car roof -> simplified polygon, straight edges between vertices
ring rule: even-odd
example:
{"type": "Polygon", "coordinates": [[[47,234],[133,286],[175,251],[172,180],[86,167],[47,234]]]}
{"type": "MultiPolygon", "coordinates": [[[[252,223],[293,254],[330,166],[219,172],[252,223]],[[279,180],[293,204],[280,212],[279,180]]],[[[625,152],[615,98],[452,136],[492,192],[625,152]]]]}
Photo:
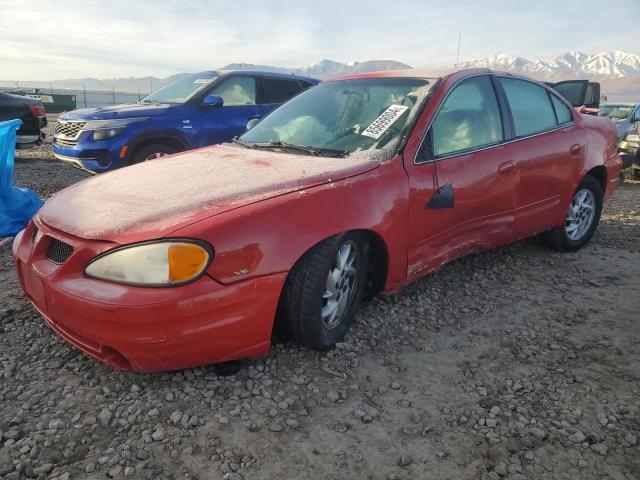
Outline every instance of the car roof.
{"type": "MultiPolygon", "coordinates": [[[[392,70],[364,73],[346,75],[331,78],[325,81],[348,80],[353,79],[376,78],[412,78],[439,79],[454,75],[461,77],[471,76],[484,73],[486,74],[493,73],[498,73],[489,69],[481,68],[468,69],[450,68],[441,68],[439,69],[416,69],[392,70]]],[[[507,72],[498,72],[502,74],[507,72]]]]}
{"type": "Polygon", "coordinates": [[[205,72],[216,74],[219,76],[237,75],[244,76],[258,76],[279,78],[291,80],[298,80],[313,83],[319,83],[318,79],[293,74],[278,72],[251,70],[219,70],[215,71],[205,72]]]}

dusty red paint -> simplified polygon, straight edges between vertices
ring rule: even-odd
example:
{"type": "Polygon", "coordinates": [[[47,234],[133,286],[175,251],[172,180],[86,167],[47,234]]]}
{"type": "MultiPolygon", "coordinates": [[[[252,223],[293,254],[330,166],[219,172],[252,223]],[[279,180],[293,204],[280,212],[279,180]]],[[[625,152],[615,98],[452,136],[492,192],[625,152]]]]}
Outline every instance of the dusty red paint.
{"type": "MultiPolygon", "coordinates": [[[[617,187],[621,162],[616,152],[614,125],[606,119],[576,114],[573,126],[438,162],[439,184],[451,183],[455,189],[455,208],[438,210],[424,208],[435,192],[434,163],[414,164],[414,158],[421,139],[441,101],[452,86],[466,76],[489,71],[456,72],[440,81],[419,117],[403,152],[383,163],[365,158],[330,159],[221,147],[210,147],[123,169],[74,185],[55,196],[16,240],[15,257],[22,287],[46,320],[60,335],[92,356],[120,368],[139,370],[168,370],[267,353],[277,302],[288,271],[309,248],[327,237],[348,230],[366,230],[383,241],[389,260],[383,294],[392,292],[458,256],[502,245],[562,224],[573,192],[588,170],[605,166],[607,199],[617,187]],[[215,248],[215,258],[204,277],[191,284],[174,288],[145,288],[125,286],[85,277],[82,270],[95,255],[122,244],[163,237],[186,237],[206,240],[215,248]],[[74,254],[59,267],[46,259],[45,252],[51,237],[75,246],[74,254]],[[34,224],[39,230],[34,243],[30,239],[34,224]]],[[[420,72],[408,71],[354,76],[420,76],[420,72]]]]}

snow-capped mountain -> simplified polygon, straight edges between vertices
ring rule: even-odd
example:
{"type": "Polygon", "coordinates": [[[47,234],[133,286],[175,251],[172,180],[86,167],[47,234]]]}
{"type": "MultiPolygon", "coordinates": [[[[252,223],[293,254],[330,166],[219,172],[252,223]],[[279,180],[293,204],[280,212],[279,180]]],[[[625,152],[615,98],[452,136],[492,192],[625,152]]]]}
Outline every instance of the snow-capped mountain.
{"type": "Polygon", "coordinates": [[[502,54],[498,54],[485,58],[472,59],[460,65],[464,68],[474,68],[481,67],[521,73],[548,78],[558,78],[570,76],[574,78],[592,78],[598,76],[616,78],[635,77],[640,76],[640,56],[622,51],[603,52],[590,55],[575,51],[570,51],[551,59],[533,61],[523,58],[502,54]]]}

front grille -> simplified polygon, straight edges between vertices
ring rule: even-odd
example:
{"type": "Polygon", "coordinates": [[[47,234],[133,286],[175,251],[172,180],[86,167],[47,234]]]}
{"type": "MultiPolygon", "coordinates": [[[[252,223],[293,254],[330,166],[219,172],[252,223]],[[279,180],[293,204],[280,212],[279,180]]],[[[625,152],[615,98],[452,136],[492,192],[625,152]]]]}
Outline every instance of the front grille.
{"type": "Polygon", "coordinates": [[[46,255],[53,263],[61,264],[65,262],[73,252],[73,247],[70,245],[56,239],[52,239],[51,243],[47,251],[46,255]]]}
{"type": "Polygon", "coordinates": [[[78,140],[70,140],[63,138],[56,137],[55,140],[56,144],[61,146],[64,147],[74,147],[78,144],[78,140]]]}
{"type": "Polygon", "coordinates": [[[86,122],[68,122],[58,121],[55,128],[55,137],[58,138],[75,139],[78,137],[81,130],[85,126],[86,122]]]}

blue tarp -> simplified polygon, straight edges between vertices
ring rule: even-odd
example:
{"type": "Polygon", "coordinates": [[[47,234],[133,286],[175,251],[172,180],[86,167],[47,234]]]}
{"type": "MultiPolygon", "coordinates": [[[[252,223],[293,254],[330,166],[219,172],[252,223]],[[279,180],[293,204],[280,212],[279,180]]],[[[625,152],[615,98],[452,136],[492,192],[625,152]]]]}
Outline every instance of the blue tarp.
{"type": "Polygon", "coordinates": [[[31,218],[44,203],[32,190],[13,187],[15,146],[16,142],[16,131],[21,124],[21,120],[11,120],[4,122],[0,122],[0,238],[9,236],[13,236],[25,227],[31,218]]]}

